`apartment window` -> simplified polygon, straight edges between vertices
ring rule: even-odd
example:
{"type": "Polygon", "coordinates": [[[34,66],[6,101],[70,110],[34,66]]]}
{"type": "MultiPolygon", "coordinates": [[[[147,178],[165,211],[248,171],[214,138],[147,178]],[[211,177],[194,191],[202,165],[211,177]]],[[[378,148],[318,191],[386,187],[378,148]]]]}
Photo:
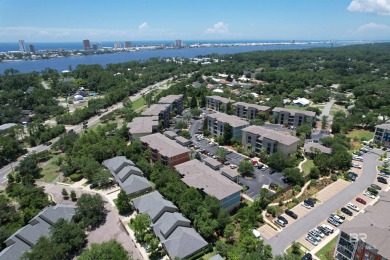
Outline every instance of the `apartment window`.
{"type": "Polygon", "coordinates": [[[251,139],[252,139],[250,135],[248,135],[247,138],[247,143],[251,143],[251,139]]]}

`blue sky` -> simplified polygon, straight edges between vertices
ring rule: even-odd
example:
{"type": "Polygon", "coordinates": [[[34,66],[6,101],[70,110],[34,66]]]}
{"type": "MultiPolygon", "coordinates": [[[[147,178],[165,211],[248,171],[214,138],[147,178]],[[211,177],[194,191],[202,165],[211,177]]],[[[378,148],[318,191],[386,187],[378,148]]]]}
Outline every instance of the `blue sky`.
{"type": "Polygon", "coordinates": [[[87,39],[94,41],[139,40],[233,40],[237,39],[258,40],[390,40],[390,0],[227,0],[140,0],[136,1],[126,0],[60,0],[0,0],[0,42],[12,42],[22,39],[31,42],[72,42],[87,39]]]}

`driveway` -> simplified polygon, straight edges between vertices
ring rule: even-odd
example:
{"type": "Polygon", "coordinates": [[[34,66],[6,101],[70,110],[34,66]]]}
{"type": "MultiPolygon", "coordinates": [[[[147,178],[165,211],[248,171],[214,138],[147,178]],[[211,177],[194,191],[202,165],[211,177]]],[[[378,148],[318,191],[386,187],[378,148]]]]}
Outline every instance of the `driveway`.
{"type": "Polygon", "coordinates": [[[296,241],[310,230],[315,227],[332,213],[336,211],[353,199],[363,191],[372,183],[376,180],[376,166],[382,165],[377,160],[382,151],[378,150],[373,150],[363,155],[364,161],[363,174],[353,183],[337,194],[314,209],[303,217],[299,219],[292,225],[286,227],[277,235],[265,241],[265,243],[271,245],[272,249],[274,255],[279,255],[283,253],[285,248],[291,245],[292,241],[296,241]]]}
{"type": "Polygon", "coordinates": [[[328,117],[328,121],[331,121],[333,117],[331,115],[330,117],[330,112],[331,108],[335,102],[337,100],[331,99],[330,101],[326,103],[322,111],[322,113],[319,117],[319,119],[322,119],[323,116],[327,116],[328,117]]]}

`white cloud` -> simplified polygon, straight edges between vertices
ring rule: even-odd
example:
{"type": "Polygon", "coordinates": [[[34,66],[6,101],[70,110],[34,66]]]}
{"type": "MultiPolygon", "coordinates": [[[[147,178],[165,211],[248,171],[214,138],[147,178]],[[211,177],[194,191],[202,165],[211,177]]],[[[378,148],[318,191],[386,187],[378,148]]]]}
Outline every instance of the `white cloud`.
{"type": "Polygon", "coordinates": [[[356,12],[371,13],[381,15],[390,15],[390,0],[352,0],[347,9],[351,12],[356,12]]]}
{"type": "Polygon", "coordinates": [[[389,31],[390,29],[390,27],[386,25],[382,24],[371,23],[367,23],[359,27],[358,30],[359,32],[375,30],[380,30],[389,31]]]}
{"type": "Polygon", "coordinates": [[[229,30],[228,25],[227,25],[222,22],[217,22],[211,27],[206,29],[205,32],[205,33],[210,34],[225,34],[229,33],[229,30]]]}
{"type": "Polygon", "coordinates": [[[143,31],[147,29],[149,27],[147,23],[148,22],[143,22],[143,23],[139,25],[139,31],[143,31]]]}

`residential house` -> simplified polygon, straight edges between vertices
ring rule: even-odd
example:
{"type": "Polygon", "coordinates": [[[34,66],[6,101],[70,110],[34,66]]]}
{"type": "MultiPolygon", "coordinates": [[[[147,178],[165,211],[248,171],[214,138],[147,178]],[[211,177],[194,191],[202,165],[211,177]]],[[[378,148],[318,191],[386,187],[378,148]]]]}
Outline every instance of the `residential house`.
{"type": "Polygon", "coordinates": [[[139,194],[145,193],[145,192],[153,190],[153,188],[145,177],[144,178],[141,170],[133,165],[129,164],[122,166],[125,164],[131,162],[131,161],[124,158],[124,156],[119,156],[103,161],[102,164],[107,167],[110,172],[113,176],[120,187],[125,191],[127,195],[132,196],[139,194]],[[117,169],[116,171],[113,169],[117,169]]]}
{"type": "Polygon", "coordinates": [[[169,112],[171,112],[175,110],[177,114],[181,115],[183,111],[183,95],[167,95],[169,96],[162,97],[158,102],[158,104],[168,104],[169,106],[169,112]]]}
{"type": "Polygon", "coordinates": [[[27,225],[17,231],[7,239],[4,241],[5,247],[0,253],[0,259],[4,260],[8,260],[21,259],[24,253],[30,250],[32,246],[38,242],[39,238],[43,236],[48,237],[50,233],[50,227],[54,225],[60,218],[64,219],[71,222],[75,213],[75,207],[70,205],[57,204],[56,206],[50,206],[45,208],[32,219],[31,219],[27,225]]]}
{"type": "Polygon", "coordinates": [[[166,212],[154,223],[152,227],[154,232],[156,236],[157,237],[162,241],[168,238],[176,228],[180,226],[185,227],[190,227],[191,225],[191,221],[184,217],[181,213],[175,212],[166,212]]]}
{"type": "Polygon", "coordinates": [[[279,151],[287,155],[292,153],[296,151],[298,147],[299,140],[297,137],[286,134],[281,133],[277,131],[268,129],[260,126],[255,126],[253,125],[246,128],[242,129],[242,142],[243,146],[247,149],[254,149],[256,154],[260,153],[261,149],[264,148],[268,154],[272,154],[279,151]]]}
{"type": "Polygon", "coordinates": [[[325,155],[330,155],[332,151],[331,148],[326,147],[318,143],[310,142],[309,143],[305,143],[303,148],[305,153],[306,154],[310,157],[312,158],[316,155],[320,153],[327,154],[325,155]]]}
{"type": "Polygon", "coordinates": [[[206,96],[206,107],[213,110],[217,111],[226,112],[226,107],[228,103],[235,103],[235,101],[230,99],[218,96],[206,96]]]}
{"type": "Polygon", "coordinates": [[[373,137],[374,142],[378,143],[385,147],[390,147],[390,123],[386,123],[386,124],[377,125],[375,128],[374,139],[373,137]]]}
{"type": "Polygon", "coordinates": [[[177,212],[178,209],[172,202],[165,199],[163,197],[158,191],[155,191],[131,200],[133,206],[139,214],[147,214],[150,218],[151,222],[154,223],[166,212],[177,212]]]}
{"type": "Polygon", "coordinates": [[[128,123],[127,127],[129,130],[130,141],[138,141],[140,137],[154,133],[158,132],[158,127],[159,123],[158,120],[158,116],[152,116],[148,117],[137,117],[133,119],[131,123],[128,123]]]}
{"type": "Polygon", "coordinates": [[[223,176],[217,171],[215,171],[198,160],[195,159],[175,166],[176,171],[178,171],[182,177],[182,181],[187,185],[195,188],[204,193],[215,197],[219,200],[221,207],[230,211],[235,208],[240,204],[240,195],[242,188],[241,186],[231,181],[223,176]]]}
{"type": "Polygon", "coordinates": [[[159,133],[156,133],[151,135],[141,137],[140,140],[142,142],[144,149],[149,149],[151,153],[151,158],[153,162],[160,161],[165,165],[174,166],[181,163],[185,162],[189,160],[189,150],[180,145],[176,141],[172,140],[165,136],[159,133]]]}
{"type": "Polygon", "coordinates": [[[373,259],[375,260],[390,259],[390,218],[387,216],[390,211],[390,192],[380,192],[380,200],[373,205],[367,206],[364,211],[356,215],[353,219],[344,222],[340,229],[337,242],[335,248],[334,255],[335,259],[351,260],[356,259],[373,259]]]}
{"type": "Polygon", "coordinates": [[[159,122],[161,122],[164,128],[168,128],[169,127],[170,111],[170,105],[166,104],[154,104],[141,113],[141,116],[146,116],[150,117],[151,116],[158,116],[159,122]]]}
{"type": "Polygon", "coordinates": [[[275,123],[282,125],[285,125],[297,127],[302,125],[305,124],[309,124],[311,127],[314,122],[316,116],[315,112],[311,111],[300,110],[283,108],[279,107],[275,107],[272,111],[274,115],[272,115],[275,120],[275,123]]]}
{"type": "Polygon", "coordinates": [[[238,102],[233,104],[233,108],[235,109],[234,115],[235,115],[241,118],[246,118],[250,120],[255,119],[258,115],[262,114],[267,118],[268,118],[271,108],[267,106],[264,106],[242,102],[238,102]]]}
{"type": "Polygon", "coordinates": [[[242,129],[248,126],[249,126],[249,122],[246,121],[236,116],[224,114],[225,113],[213,113],[215,114],[210,114],[206,116],[208,130],[210,131],[210,132],[214,137],[219,136],[224,134],[224,127],[225,123],[231,126],[232,128],[232,135],[234,138],[241,139],[242,133],[242,129]]]}
{"type": "Polygon", "coordinates": [[[201,83],[197,82],[193,82],[192,85],[194,88],[199,88],[201,85],[201,83]]]}
{"type": "Polygon", "coordinates": [[[293,100],[293,102],[295,106],[304,107],[308,106],[310,103],[310,101],[308,99],[304,98],[298,98],[295,100],[293,100]]]}

